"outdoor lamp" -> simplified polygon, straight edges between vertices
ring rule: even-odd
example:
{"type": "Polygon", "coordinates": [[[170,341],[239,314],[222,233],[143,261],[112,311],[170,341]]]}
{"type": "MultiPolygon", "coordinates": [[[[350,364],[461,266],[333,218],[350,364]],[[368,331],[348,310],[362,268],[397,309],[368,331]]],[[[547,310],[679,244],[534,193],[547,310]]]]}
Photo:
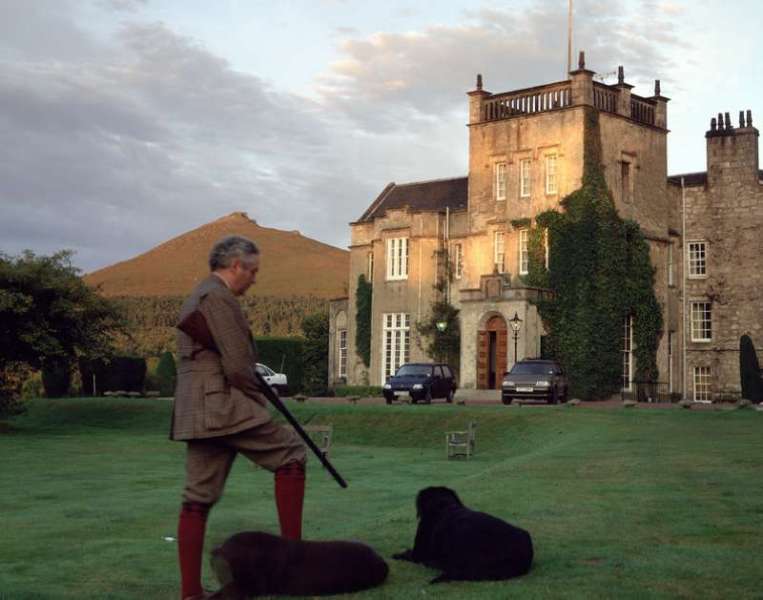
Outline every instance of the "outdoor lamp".
{"type": "Polygon", "coordinates": [[[513,336],[515,353],[515,363],[518,362],[517,346],[518,334],[521,327],[522,319],[519,318],[517,313],[515,310],[515,315],[509,322],[510,325],[513,332],[513,336]]]}
{"type": "Polygon", "coordinates": [[[438,331],[443,332],[446,330],[447,326],[447,322],[445,321],[437,321],[435,325],[438,330],[438,331]]]}

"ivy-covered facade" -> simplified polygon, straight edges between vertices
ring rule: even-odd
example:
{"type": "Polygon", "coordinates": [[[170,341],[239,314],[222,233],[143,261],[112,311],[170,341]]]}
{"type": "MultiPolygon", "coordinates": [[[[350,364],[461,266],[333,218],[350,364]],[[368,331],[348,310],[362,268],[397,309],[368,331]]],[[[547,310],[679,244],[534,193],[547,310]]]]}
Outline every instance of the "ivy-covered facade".
{"type": "MultiPolygon", "coordinates": [[[[635,95],[621,67],[616,84],[598,83],[581,58],[578,68],[564,81],[495,95],[484,88],[481,76],[468,96],[468,176],[404,184],[390,183],[351,226],[349,297],[337,301],[346,330],[346,366],[342,382],[379,385],[403,362],[433,360],[432,353],[442,354],[443,340],[432,327],[438,322],[457,330],[458,355],[460,388],[499,388],[503,372],[525,357],[555,356],[568,369],[575,394],[590,399],[622,393],[657,399],[696,398],[690,352],[698,352],[691,331],[707,326],[686,294],[684,282],[689,249],[682,234],[686,213],[686,195],[676,195],[676,176],[667,175],[668,99],[661,95],[659,80],[650,96],[635,95]],[[520,321],[519,332],[511,329],[512,318],[520,321]],[[361,274],[370,286],[357,285],[361,274]]],[[[700,370],[701,399],[714,399],[740,388],[727,367],[714,370],[725,378],[708,385],[707,370],[700,370]]],[[[760,348],[763,317],[753,310],[752,341],[760,348]]]]}

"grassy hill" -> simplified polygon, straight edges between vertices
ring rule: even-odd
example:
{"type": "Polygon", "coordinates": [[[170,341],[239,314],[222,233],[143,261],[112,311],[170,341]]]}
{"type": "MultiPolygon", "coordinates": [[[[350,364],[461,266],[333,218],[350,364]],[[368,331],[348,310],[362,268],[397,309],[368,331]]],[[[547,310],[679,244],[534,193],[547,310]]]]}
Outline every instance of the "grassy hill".
{"type": "Polygon", "coordinates": [[[208,272],[208,255],[213,243],[227,235],[236,234],[245,236],[255,241],[262,253],[261,266],[256,285],[248,293],[261,297],[303,297],[310,296],[326,299],[345,295],[349,268],[349,252],[305,237],[295,230],[290,232],[260,226],[243,212],[235,212],[172,239],[138,256],[88,274],[83,279],[90,285],[100,285],[105,296],[185,296],[208,272]]]}

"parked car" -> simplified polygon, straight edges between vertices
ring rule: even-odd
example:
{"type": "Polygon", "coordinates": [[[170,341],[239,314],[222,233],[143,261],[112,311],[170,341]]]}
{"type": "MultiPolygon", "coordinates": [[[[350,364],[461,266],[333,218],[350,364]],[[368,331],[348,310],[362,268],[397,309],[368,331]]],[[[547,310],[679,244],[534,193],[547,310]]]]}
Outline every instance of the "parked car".
{"type": "Polygon", "coordinates": [[[394,376],[390,377],[383,387],[383,393],[388,405],[400,395],[408,395],[413,403],[419,402],[430,403],[433,398],[444,398],[448,403],[452,403],[457,385],[453,371],[447,364],[435,363],[408,363],[400,367],[394,376]]]}
{"type": "Polygon", "coordinates": [[[568,380],[560,365],[556,361],[539,359],[525,359],[516,363],[509,372],[504,374],[501,397],[504,404],[509,404],[516,399],[542,399],[553,405],[559,402],[566,402],[568,395],[568,380]]]}
{"type": "Polygon", "coordinates": [[[269,383],[272,388],[276,391],[278,395],[284,395],[288,393],[288,383],[287,376],[282,373],[277,373],[264,364],[258,363],[257,362],[256,367],[257,372],[261,374],[265,381],[269,383]]]}

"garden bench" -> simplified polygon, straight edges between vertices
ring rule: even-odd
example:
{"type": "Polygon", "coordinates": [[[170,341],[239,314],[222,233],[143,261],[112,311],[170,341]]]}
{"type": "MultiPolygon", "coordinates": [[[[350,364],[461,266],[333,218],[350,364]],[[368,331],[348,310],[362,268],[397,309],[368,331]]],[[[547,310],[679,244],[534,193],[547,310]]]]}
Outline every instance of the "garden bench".
{"type": "Polygon", "coordinates": [[[475,449],[477,422],[472,420],[468,425],[466,430],[462,431],[451,431],[445,433],[446,439],[446,454],[448,459],[462,456],[468,459],[474,454],[475,449]]]}

